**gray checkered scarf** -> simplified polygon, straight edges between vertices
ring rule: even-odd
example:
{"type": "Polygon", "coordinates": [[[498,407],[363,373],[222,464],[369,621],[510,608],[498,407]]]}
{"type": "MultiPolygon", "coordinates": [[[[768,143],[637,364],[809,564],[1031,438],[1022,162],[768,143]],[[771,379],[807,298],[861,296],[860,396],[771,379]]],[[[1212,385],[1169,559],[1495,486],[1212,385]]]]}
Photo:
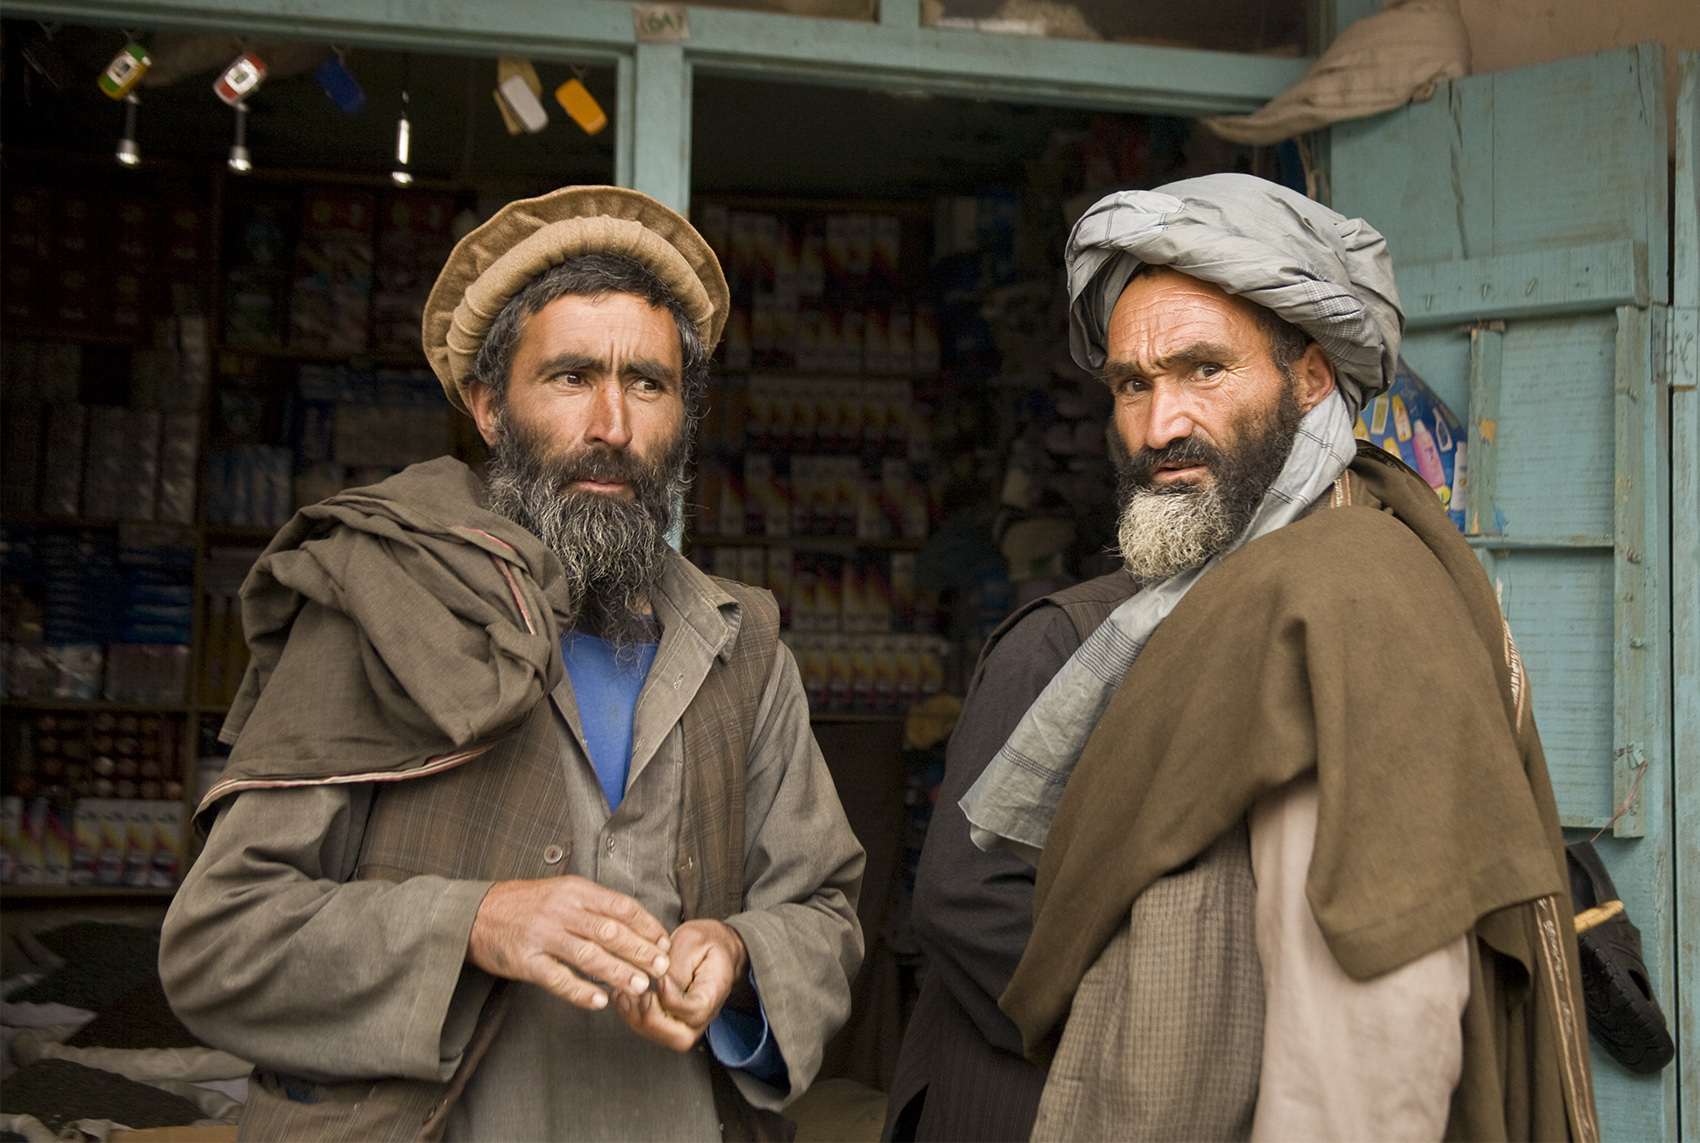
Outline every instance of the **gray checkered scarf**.
{"type": "Polygon", "coordinates": [[[960,802],[980,849],[1008,848],[1036,864],[1070,775],[1106,706],[1157,628],[1196,581],[1234,550],[1297,519],[1342,475],[1355,453],[1354,419],[1366,400],[1392,383],[1403,322],[1383,237],[1362,220],[1348,219],[1287,189],[1250,176],[1223,174],[1178,182],[1152,191],[1119,192],[1097,203],[1077,223],[1067,244],[1071,353],[1082,367],[1095,370],[1105,365],[1107,329],[1115,303],[1141,264],[1166,265],[1263,305],[1313,336],[1336,366],[1337,388],[1302,419],[1286,462],[1240,537],[1204,565],[1141,590],[1114,611],[1067,661],[1022,718],[1012,735],[960,802]]]}

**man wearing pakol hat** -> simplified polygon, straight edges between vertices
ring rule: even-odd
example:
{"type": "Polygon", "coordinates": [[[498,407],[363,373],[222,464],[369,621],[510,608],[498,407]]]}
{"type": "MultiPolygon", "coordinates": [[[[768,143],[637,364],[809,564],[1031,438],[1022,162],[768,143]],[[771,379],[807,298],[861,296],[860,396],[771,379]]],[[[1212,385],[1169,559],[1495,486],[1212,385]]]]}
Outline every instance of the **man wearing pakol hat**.
{"type": "MultiPolygon", "coordinates": [[[[1353,441],[1356,412],[1393,379],[1402,321],[1385,243],[1373,228],[1250,175],[1216,175],[1104,198],[1077,222],[1068,244],[1071,353],[1113,391],[1129,598],[1074,640],[1034,638],[1023,626],[1066,627],[1055,607],[1025,616],[983,660],[980,686],[1006,686],[1008,740],[957,761],[962,818],[942,809],[932,827],[940,846],[1006,863],[1013,852],[1037,865],[1027,942],[999,1000],[1029,1058],[1047,1067],[1032,1139],[1596,1139],[1563,841],[1520,661],[1482,570],[1426,483],[1391,456],[1353,441]],[[1004,643],[1050,652],[1049,663],[1000,664],[1004,643]],[[1007,678],[1041,676],[1017,702],[1007,678]]],[[[935,952],[963,964],[1007,939],[1008,919],[960,913],[952,929],[932,933],[935,952]]],[[[917,885],[918,908],[934,897],[973,900],[973,873],[960,862],[943,889],[917,885]]],[[[924,855],[921,878],[944,876],[924,855]]]]}
{"type": "Polygon", "coordinates": [[[727,316],[728,289],[710,248],[683,218],[633,190],[578,186],[510,204],[456,246],[425,307],[424,346],[452,404],[473,416],[491,454],[487,481],[446,457],[300,511],[260,558],[242,591],[251,664],[221,736],[233,745],[229,766],[201,804],[207,846],[174,900],[162,935],[161,974],[174,1009],[206,1041],[256,1062],[241,1129],[245,1138],[470,1139],[758,1138],[782,1128],[773,1113],[814,1078],[826,1040],[844,1021],[863,943],[854,910],[863,861],[809,727],[806,700],[768,593],[701,574],[668,546],[712,350],[727,316]]]}

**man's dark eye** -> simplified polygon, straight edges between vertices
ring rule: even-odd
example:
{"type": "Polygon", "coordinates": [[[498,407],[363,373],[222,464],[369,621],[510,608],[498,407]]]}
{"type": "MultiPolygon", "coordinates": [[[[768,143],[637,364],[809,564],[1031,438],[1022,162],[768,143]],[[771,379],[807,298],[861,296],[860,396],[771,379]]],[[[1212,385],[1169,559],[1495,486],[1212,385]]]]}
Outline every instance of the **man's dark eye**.
{"type": "Polygon", "coordinates": [[[1202,377],[1211,377],[1223,371],[1219,364],[1212,362],[1204,362],[1197,365],[1196,372],[1202,377]]]}

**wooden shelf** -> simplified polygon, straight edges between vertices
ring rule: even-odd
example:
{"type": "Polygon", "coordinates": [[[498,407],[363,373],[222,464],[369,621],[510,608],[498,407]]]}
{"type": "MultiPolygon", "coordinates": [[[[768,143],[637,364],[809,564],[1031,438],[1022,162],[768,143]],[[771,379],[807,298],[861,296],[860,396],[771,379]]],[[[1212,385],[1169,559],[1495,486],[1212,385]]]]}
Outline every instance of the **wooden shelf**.
{"type": "Polygon", "coordinates": [[[686,548],[698,546],[708,547],[737,546],[785,547],[803,550],[841,550],[852,549],[894,551],[920,551],[926,544],[927,540],[897,538],[875,539],[861,539],[851,536],[829,536],[805,535],[784,537],[703,535],[692,534],[685,537],[686,548]]]}
{"type": "Polygon", "coordinates": [[[429,364],[423,352],[384,350],[336,350],[299,347],[256,346],[220,343],[213,350],[214,354],[243,354],[265,358],[332,364],[351,363],[369,363],[375,366],[405,368],[429,368],[429,364]]]}
{"type": "Polygon", "coordinates": [[[168,888],[113,886],[51,885],[28,885],[0,884],[0,900],[75,900],[108,899],[134,901],[169,901],[176,891],[176,886],[168,888]]]}
{"type": "Polygon", "coordinates": [[[103,700],[87,700],[44,697],[40,698],[10,697],[0,701],[0,708],[8,710],[61,711],[96,713],[102,712],[158,714],[196,714],[212,709],[223,711],[224,707],[210,708],[202,704],[118,702],[103,700]]]}
{"type": "Polygon", "coordinates": [[[149,344],[145,332],[125,333],[83,326],[42,325],[8,322],[6,332],[6,340],[48,341],[74,342],[84,344],[111,345],[141,348],[149,344]]]}
{"type": "Polygon", "coordinates": [[[253,527],[226,525],[206,524],[202,530],[208,545],[264,548],[277,535],[278,528],[253,527]]]}

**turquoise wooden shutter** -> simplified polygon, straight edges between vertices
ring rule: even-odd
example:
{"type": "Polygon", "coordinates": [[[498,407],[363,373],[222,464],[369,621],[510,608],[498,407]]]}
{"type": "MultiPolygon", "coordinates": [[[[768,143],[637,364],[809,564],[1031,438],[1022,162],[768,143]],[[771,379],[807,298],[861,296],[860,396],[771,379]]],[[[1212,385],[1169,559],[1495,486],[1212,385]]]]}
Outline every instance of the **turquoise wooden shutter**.
{"type": "MultiPolygon", "coordinates": [[[[1677,1002],[1672,818],[1669,377],[1669,215],[1662,51],[1651,45],[1454,81],[1423,103],[1333,129],[1332,205],[1374,223],[1389,239],[1408,322],[1404,356],[1469,425],[1467,533],[1496,589],[1530,676],[1533,702],[1564,824],[1572,841],[1605,829],[1597,844],[1642,938],[1655,990],[1674,1026],[1677,1002]]],[[[1634,1076],[1596,1049],[1593,1064],[1602,1130],[1607,1139],[1647,1140],[1677,1137],[1677,1066],[1651,1078],[1634,1076]]]]}

